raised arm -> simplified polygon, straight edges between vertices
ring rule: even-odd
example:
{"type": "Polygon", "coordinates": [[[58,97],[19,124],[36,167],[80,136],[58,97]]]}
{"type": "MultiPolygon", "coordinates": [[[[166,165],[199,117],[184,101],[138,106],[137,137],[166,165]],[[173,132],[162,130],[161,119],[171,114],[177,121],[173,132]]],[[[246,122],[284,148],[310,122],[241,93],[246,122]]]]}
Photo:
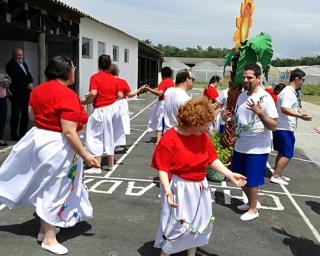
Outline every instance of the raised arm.
{"type": "Polygon", "coordinates": [[[224,166],[224,165],[219,159],[215,159],[210,166],[215,170],[221,173],[225,176],[233,183],[237,186],[240,187],[242,187],[246,185],[246,177],[240,174],[236,173],[234,173],[224,166]]]}
{"type": "Polygon", "coordinates": [[[97,94],[97,90],[91,90],[86,97],[85,100],[82,101],[82,104],[86,105],[87,104],[92,103],[95,98],[97,94]]]}
{"type": "Polygon", "coordinates": [[[164,91],[163,91],[156,89],[151,88],[149,85],[145,85],[145,87],[148,91],[157,96],[160,97],[164,95],[164,91]]]}
{"type": "Polygon", "coordinates": [[[287,115],[290,116],[294,117],[299,118],[305,121],[311,121],[312,119],[312,117],[307,115],[305,112],[301,113],[298,113],[294,111],[289,108],[281,107],[281,111],[282,113],[287,115]]]}
{"type": "Polygon", "coordinates": [[[133,91],[130,91],[127,95],[128,98],[134,97],[135,96],[139,93],[146,89],[146,86],[144,85],[139,88],[133,91]]]}
{"type": "Polygon", "coordinates": [[[268,116],[263,110],[261,105],[259,101],[258,102],[254,102],[252,99],[247,102],[248,109],[249,109],[255,113],[256,113],[259,118],[265,127],[270,130],[275,131],[277,126],[277,120],[268,116]]]}

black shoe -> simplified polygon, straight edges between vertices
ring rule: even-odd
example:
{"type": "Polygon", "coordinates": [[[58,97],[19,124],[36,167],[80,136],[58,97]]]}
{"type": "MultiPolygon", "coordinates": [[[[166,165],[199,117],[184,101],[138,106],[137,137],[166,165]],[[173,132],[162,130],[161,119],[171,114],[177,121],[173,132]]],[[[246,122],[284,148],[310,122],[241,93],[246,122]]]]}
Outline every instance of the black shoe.
{"type": "Polygon", "coordinates": [[[4,142],[0,142],[0,146],[8,146],[8,143],[4,142]]]}

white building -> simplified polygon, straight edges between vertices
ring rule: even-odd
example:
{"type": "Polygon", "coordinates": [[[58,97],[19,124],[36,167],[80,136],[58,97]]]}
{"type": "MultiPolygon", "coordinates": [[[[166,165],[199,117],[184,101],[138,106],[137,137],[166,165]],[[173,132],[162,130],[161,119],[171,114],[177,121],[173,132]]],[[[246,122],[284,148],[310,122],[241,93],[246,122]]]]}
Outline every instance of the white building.
{"type": "Polygon", "coordinates": [[[5,68],[5,64],[10,60],[12,48],[18,47],[24,49],[25,61],[28,65],[36,85],[45,80],[44,71],[46,65],[51,58],[58,55],[63,55],[73,59],[77,68],[77,80],[74,88],[82,99],[88,91],[89,81],[91,75],[98,71],[98,57],[104,53],[110,55],[115,63],[119,66],[121,77],[127,80],[133,91],[137,86],[147,83],[152,86],[156,86],[158,82],[158,72],[161,66],[162,57],[161,52],[144,43],[138,39],[116,28],[102,22],[58,0],[8,0],[0,2],[0,7],[3,12],[0,12],[0,68],[5,68]]]}

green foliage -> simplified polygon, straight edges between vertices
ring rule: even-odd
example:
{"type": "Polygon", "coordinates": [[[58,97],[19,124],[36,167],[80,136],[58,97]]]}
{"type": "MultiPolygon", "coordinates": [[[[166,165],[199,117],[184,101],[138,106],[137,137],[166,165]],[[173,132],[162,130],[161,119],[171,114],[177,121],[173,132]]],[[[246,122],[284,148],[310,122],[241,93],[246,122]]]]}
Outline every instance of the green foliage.
{"type": "Polygon", "coordinates": [[[234,51],[230,51],[225,55],[224,60],[224,67],[229,66],[233,65],[232,64],[232,59],[235,55],[235,52],[234,51]]]}
{"type": "Polygon", "coordinates": [[[302,66],[304,65],[308,66],[313,65],[320,65],[320,55],[313,57],[302,57],[298,59],[282,58],[284,59],[277,58],[271,62],[272,65],[278,67],[298,66],[302,66]]]}
{"type": "Polygon", "coordinates": [[[223,48],[215,48],[211,46],[204,48],[198,45],[198,46],[194,48],[190,47],[183,48],[179,48],[175,46],[169,45],[165,45],[161,44],[155,45],[149,39],[145,39],[144,42],[149,45],[157,49],[162,52],[165,57],[188,57],[193,58],[191,57],[198,58],[223,58],[230,50],[231,49],[223,48]]]}
{"type": "Polygon", "coordinates": [[[264,72],[266,78],[268,78],[268,73],[270,68],[271,60],[273,55],[272,44],[272,39],[270,35],[262,33],[259,34],[259,35],[253,38],[248,41],[249,46],[253,49],[257,56],[259,62],[261,63],[263,72],[264,72]]]}
{"type": "Polygon", "coordinates": [[[213,143],[217,151],[218,155],[218,159],[224,164],[229,164],[232,154],[233,150],[230,146],[230,148],[225,148],[224,146],[223,135],[219,133],[215,133],[211,135],[212,144],[213,143]]]}
{"type": "Polygon", "coordinates": [[[243,43],[238,50],[240,54],[237,64],[236,74],[235,78],[235,82],[237,85],[241,85],[243,81],[243,72],[245,65],[253,63],[260,62],[262,66],[262,69],[266,77],[268,77],[268,72],[270,68],[270,65],[273,54],[271,36],[267,34],[261,33],[259,35],[243,43]]]}
{"type": "Polygon", "coordinates": [[[303,95],[307,95],[320,96],[320,85],[305,85],[303,86],[302,87],[302,93],[303,95]]]}

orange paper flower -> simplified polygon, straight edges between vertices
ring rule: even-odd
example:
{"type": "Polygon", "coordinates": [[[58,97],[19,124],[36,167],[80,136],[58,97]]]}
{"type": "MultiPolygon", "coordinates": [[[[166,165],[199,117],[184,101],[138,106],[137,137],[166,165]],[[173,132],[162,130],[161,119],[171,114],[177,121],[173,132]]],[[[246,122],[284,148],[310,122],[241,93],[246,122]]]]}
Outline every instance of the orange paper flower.
{"type": "Polygon", "coordinates": [[[249,31],[252,26],[253,22],[253,13],[255,8],[254,4],[254,0],[244,0],[244,1],[241,5],[240,15],[236,19],[236,23],[237,31],[233,34],[233,39],[236,43],[236,48],[240,48],[241,43],[247,40],[249,36],[249,31]]]}

